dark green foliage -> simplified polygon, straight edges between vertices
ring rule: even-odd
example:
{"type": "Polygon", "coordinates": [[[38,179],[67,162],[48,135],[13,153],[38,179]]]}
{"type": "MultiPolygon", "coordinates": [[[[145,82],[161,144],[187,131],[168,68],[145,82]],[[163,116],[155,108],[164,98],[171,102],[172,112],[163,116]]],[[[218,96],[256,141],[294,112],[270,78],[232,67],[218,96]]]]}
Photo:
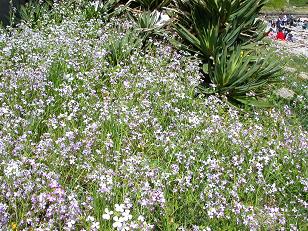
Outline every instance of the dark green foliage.
{"type": "Polygon", "coordinates": [[[103,18],[107,19],[115,15],[120,14],[124,8],[119,6],[123,3],[122,2],[121,0],[102,0],[100,1],[93,1],[91,6],[86,5],[83,11],[84,14],[86,19],[97,18],[103,18]]]}
{"type": "Polygon", "coordinates": [[[13,25],[19,21],[20,19],[20,10],[21,6],[27,2],[26,0],[0,0],[0,27],[1,25],[5,26],[9,25],[13,25]]]}
{"type": "Polygon", "coordinates": [[[193,33],[197,33],[205,29],[216,27],[219,36],[228,36],[233,33],[233,36],[237,36],[235,40],[231,40],[232,44],[227,45],[232,45],[242,43],[246,43],[260,40],[263,34],[262,31],[264,26],[261,20],[257,18],[259,11],[268,0],[222,0],[218,1],[212,0],[177,0],[180,20],[178,22],[186,28],[189,24],[193,33]]]}
{"type": "Polygon", "coordinates": [[[137,3],[139,5],[144,9],[148,10],[152,10],[151,11],[156,9],[157,10],[162,9],[160,8],[165,7],[169,5],[172,1],[173,0],[134,0],[133,2],[137,3]]]}
{"type": "Polygon", "coordinates": [[[63,15],[61,15],[53,11],[51,11],[53,3],[52,0],[48,0],[41,2],[40,2],[36,0],[33,0],[28,2],[20,7],[20,19],[26,22],[31,22],[31,27],[42,26],[41,21],[43,18],[44,14],[52,14],[52,17],[55,23],[60,24],[63,20],[63,15]]]}

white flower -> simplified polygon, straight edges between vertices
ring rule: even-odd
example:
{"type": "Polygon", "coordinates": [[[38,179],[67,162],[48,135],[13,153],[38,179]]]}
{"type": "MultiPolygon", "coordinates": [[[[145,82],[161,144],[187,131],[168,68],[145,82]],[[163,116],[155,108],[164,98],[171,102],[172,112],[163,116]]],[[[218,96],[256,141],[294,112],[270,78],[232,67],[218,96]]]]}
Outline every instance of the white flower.
{"type": "Polygon", "coordinates": [[[280,88],[282,89],[278,89],[276,92],[277,95],[281,97],[286,99],[290,99],[294,97],[295,93],[291,90],[287,88],[280,88]]]}
{"type": "Polygon", "coordinates": [[[124,206],[124,204],[120,204],[119,206],[119,204],[115,204],[115,210],[118,212],[123,213],[124,211],[125,204],[124,206]]]}
{"type": "Polygon", "coordinates": [[[138,218],[138,221],[144,222],[145,219],[144,216],[140,215],[138,218]]]}
{"type": "Polygon", "coordinates": [[[125,218],[126,217],[119,217],[119,221],[118,219],[119,222],[124,223],[126,221],[125,218]]]}
{"type": "Polygon", "coordinates": [[[98,12],[98,8],[100,7],[100,1],[94,1],[96,2],[91,2],[90,5],[93,6],[94,6],[96,12],[97,10],[98,12]]]}
{"type": "Polygon", "coordinates": [[[74,225],[76,222],[73,220],[72,220],[67,223],[67,227],[70,229],[72,229],[74,225]]]}
{"type": "Polygon", "coordinates": [[[106,220],[110,220],[111,216],[113,213],[113,211],[109,211],[109,209],[107,208],[105,208],[105,214],[103,214],[102,218],[106,220]]]}
{"type": "Polygon", "coordinates": [[[16,161],[11,160],[7,165],[8,166],[4,169],[4,173],[7,177],[16,176],[21,176],[22,173],[21,172],[19,168],[19,163],[16,161]]]}
{"type": "Polygon", "coordinates": [[[124,221],[127,221],[132,219],[132,215],[130,214],[130,210],[126,209],[122,214],[124,221]]]}
{"type": "Polygon", "coordinates": [[[89,221],[94,222],[95,218],[92,216],[88,216],[86,219],[86,221],[89,221]]]}
{"type": "Polygon", "coordinates": [[[119,220],[118,216],[114,216],[116,217],[113,217],[114,223],[113,224],[113,228],[121,228],[122,227],[122,223],[120,219],[119,220]]]}
{"type": "Polygon", "coordinates": [[[98,230],[100,227],[99,222],[94,222],[91,226],[91,230],[98,230]]]}

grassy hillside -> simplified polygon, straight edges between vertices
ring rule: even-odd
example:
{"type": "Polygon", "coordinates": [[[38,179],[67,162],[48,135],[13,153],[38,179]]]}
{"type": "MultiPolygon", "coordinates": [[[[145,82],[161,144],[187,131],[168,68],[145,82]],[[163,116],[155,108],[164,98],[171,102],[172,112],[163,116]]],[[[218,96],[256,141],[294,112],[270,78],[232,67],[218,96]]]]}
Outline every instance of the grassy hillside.
{"type": "MultiPolygon", "coordinates": [[[[233,106],[224,96],[197,94],[201,76],[199,57],[173,47],[169,40],[171,32],[165,31],[158,36],[152,36],[147,44],[142,43],[136,32],[141,28],[126,14],[106,19],[102,17],[88,1],[74,1],[72,5],[62,1],[35,19],[31,18],[15,27],[0,30],[0,230],[26,230],[105,231],[134,230],[138,231],[261,230],[307,230],[307,195],[308,187],[307,156],[307,79],[303,78],[302,72],[307,72],[307,58],[290,56],[283,58],[286,54],[278,52],[271,56],[283,66],[295,69],[280,76],[284,83],[267,85],[266,95],[273,104],[268,108],[244,107],[233,106]],[[283,87],[293,90],[293,95],[285,89],[278,96],[275,91],[283,87]]],[[[272,49],[265,46],[264,52],[268,54],[272,49]]],[[[243,52],[238,57],[250,56],[243,52]]]]}
{"type": "Polygon", "coordinates": [[[307,6],[308,4],[308,0],[288,0],[290,1],[284,0],[270,0],[268,4],[270,6],[280,7],[285,5],[294,6],[307,6]]]}
{"type": "Polygon", "coordinates": [[[286,11],[295,13],[308,14],[308,0],[290,0],[288,5],[288,1],[284,0],[270,0],[266,7],[263,8],[263,12],[277,12],[286,11]]]}
{"type": "Polygon", "coordinates": [[[308,0],[290,0],[289,2],[291,6],[308,6],[308,0]]]}

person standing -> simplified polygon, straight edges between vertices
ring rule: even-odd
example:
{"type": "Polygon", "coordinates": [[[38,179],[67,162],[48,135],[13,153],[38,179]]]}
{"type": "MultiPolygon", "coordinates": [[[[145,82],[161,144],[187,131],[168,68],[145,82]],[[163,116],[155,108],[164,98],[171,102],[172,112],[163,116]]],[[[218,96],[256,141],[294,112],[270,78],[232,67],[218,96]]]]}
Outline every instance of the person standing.
{"type": "Polygon", "coordinates": [[[276,27],[277,29],[281,28],[282,22],[281,16],[279,16],[276,22],[276,27]]]}
{"type": "Polygon", "coordinates": [[[302,29],[306,30],[307,28],[308,30],[308,21],[306,20],[305,20],[302,26],[302,29]]]}
{"type": "Polygon", "coordinates": [[[279,40],[285,41],[286,40],[285,35],[282,30],[283,29],[279,29],[278,33],[277,34],[276,39],[279,40]]]}
{"type": "Polygon", "coordinates": [[[288,21],[287,15],[284,15],[282,19],[282,25],[285,26],[287,25],[287,21],[288,21]]]}

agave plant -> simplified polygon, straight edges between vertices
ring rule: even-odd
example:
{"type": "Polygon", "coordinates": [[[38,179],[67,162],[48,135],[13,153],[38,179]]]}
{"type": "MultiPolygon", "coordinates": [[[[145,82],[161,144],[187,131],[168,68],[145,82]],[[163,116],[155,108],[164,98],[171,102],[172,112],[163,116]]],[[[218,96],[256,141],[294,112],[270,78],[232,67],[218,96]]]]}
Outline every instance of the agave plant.
{"type": "Polygon", "coordinates": [[[106,44],[105,47],[108,53],[107,58],[110,64],[114,66],[115,66],[123,62],[136,50],[141,48],[142,46],[143,41],[139,38],[135,31],[128,31],[124,36],[120,37],[116,35],[109,40],[106,44]]]}
{"type": "Polygon", "coordinates": [[[86,4],[84,9],[83,12],[85,16],[85,18],[89,19],[92,18],[99,18],[103,17],[108,19],[109,18],[114,15],[122,13],[125,9],[125,7],[123,4],[124,8],[119,6],[123,3],[122,0],[95,0],[97,1],[92,1],[88,4],[86,4]]]}
{"type": "Polygon", "coordinates": [[[222,0],[218,1],[214,0],[176,0],[178,9],[177,11],[179,16],[179,24],[189,29],[194,33],[198,33],[199,28],[211,28],[215,25],[219,30],[219,34],[228,34],[233,31],[239,31],[237,38],[231,45],[236,45],[233,43],[241,44],[245,44],[263,39],[264,33],[260,33],[264,28],[264,24],[261,19],[258,19],[257,16],[260,10],[268,0],[222,0]]]}
{"type": "Polygon", "coordinates": [[[189,0],[177,0],[178,14],[178,21],[176,29],[182,40],[179,44],[181,48],[188,50],[194,54],[198,54],[203,63],[202,71],[204,75],[204,86],[214,85],[216,88],[208,89],[204,89],[203,92],[210,93],[217,93],[222,94],[239,101],[249,95],[257,96],[264,94],[263,90],[267,83],[271,82],[279,69],[277,65],[268,58],[261,59],[251,54],[256,53],[252,48],[251,44],[253,44],[264,36],[263,30],[264,26],[261,20],[257,20],[257,15],[261,8],[266,2],[266,0],[189,0]],[[242,55],[244,51],[245,55],[242,55]]]}
{"type": "Polygon", "coordinates": [[[248,96],[255,96],[262,95],[265,89],[269,86],[268,84],[277,80],[275,77],[279,73],[280,67],[270,60],[270,56],[264,57],[266,58],[256,57],[251,54],[244,54],[240,46],[236,47],[232,47],[233,51],[231,52],[225,47],[222,51],[215,55],[214,61],[203,65],[203,72],[208,74],[212,84],[212,88],[203,89],[202,91],[208,94],[218,93],[239,101],[243,101],[248,96]]]}
{"type": "Polygon", "coordinates": [[[31,22],[32,26],[36,25],[39,23],[39,19],[41,18],[43,14],[49,13],[52,6],[52,2],[51,1],[47,1],[41,2],[32,0],[32,1],[27,2],[25,5],[21,5],[20,8],[20,16],[21,20],[23,20],[27,22],[31,22]]]}
{"type": "Polygon", "coordinates": [[[131,15],[133,19],[136,23],[136,26],[139,33],[143,38],[145,40],[146,40],[151,36],[162,35],[163,29],[163,28],[167,23],[168,22],[164,21],[162,13],[158,11],[154,10],[153,12],[147,11],[145,11],[136,16],[135,15],[131,15]]]}
{"type": "Polygon", "coordinates": [[[159,13],[156,11],[150,12],[152,11],[145,11],[140,14],[136,16],[132,15],[133,18],[137,25],[137,26],[139,29],[148,31],[149,30],[155,30],[153,29],[157,28],[157,24],[159,21],[159,13]]]}

